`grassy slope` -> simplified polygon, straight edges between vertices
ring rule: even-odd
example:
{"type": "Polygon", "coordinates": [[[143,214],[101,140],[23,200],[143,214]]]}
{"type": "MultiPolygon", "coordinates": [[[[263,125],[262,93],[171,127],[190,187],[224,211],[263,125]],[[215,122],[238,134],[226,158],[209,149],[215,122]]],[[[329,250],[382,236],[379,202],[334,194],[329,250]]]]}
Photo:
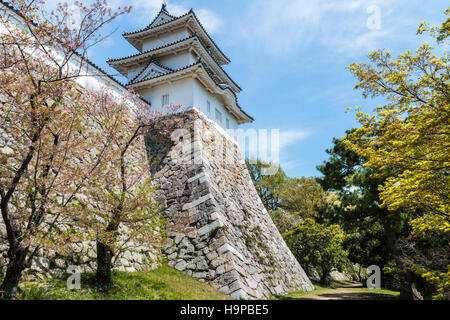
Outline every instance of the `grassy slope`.
{"type": "Polygon", "coordinates": [[[70,291],[66,289],[66,281],[62,279],[50,279],[36,283],[24,283],[21,295],[21,299],[38,300],[225,300],[230,298],[211,287],[208,283],[204,283],[166,266],[164,266],[152,271],[131,273],[121,272],[114,272],[114,287],[106,293],[100,292],[91,286],[94,282],[94,275],[90,274],[82,276],[82,286],[81,290],[70,291]]]}
{"type": "MultiPolygon", "coordinates": [[[[228,300],[229,297],[221,293],[208,284],[195,279],[167,266],[163,266],[155,270],[146,272],[127,273],[123,272],[114,272],[113,278],[115,283],[113,288],[107,292],[101,292],[93,287],[94,281],[94,274],[87,274],[82,276],[82,290],[67,291],[65,279],[49,279],[34,283],[29,282],[23,284],[19,298],[27,300],[228,300]]],[[[311,292],[297,292],[273,299],[280,300],[293,300],[312,299],[316,300],[335,299],[361,299],[365,300],[396,299],[400,293],[394,291],[386,290],[371,290],[360,287],[354,287],[354,283],[339,282],[330,287],[315,285],[315,290],[311,292]]]]}

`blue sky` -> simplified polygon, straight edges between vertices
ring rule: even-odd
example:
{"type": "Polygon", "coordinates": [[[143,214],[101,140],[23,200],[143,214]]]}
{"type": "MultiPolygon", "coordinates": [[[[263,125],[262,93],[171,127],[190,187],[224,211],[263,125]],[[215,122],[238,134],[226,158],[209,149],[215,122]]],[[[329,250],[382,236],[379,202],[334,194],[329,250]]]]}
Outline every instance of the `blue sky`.
{"type": "MultiPolygon", "coordinates": [[[[417,27],[423,19],[435,25],[443,22],[448,1],[436,0],[246,0],[207,1],[203,0],[168,0],[168,11],[175,15],[180,15],[193,8],[208,31],[232,62],[224,68],[244,90],[239,96],[239,104],[255,118],[255,122],[247,127],[258,129],[280,129],[282,137],[280,155],[281,166],[289,176],[318,176],[316,166],[327,159],[326,149],[332,147],[332,137],[342,137],[347,129],[357,126],[354,112],[345,112],[346,107],[360,105],[368,112],[383,101],[364,100],[360,92],[353,90],[356,80],[346,68],[351,62],[367,62],[366,54],[375,49],[388,49],[395,55],[410,49],[415,50],[422,42],[431,40],[416,35],[417,27]]],[[[116,58],[136,53],[135,49],[121,37],[121,33],[140,29],[148,25],[159,11],[162,0],[115,0],[109,2],[111,6],[133,5],[134,9],[131,14],[118,18],[108,29],[118,31],[90,52],[90,59],[112,74],[117,73],[104,62],[109,58],[116,58]]]]}

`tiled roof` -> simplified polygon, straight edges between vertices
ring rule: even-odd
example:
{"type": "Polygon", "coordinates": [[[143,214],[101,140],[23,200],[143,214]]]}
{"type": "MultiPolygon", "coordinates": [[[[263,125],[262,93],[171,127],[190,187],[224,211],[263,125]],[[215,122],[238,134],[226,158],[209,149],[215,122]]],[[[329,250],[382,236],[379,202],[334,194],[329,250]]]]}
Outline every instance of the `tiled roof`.
{"type": "MultiPolygon", "coordinates": [[[[117,80],[106,72],[101,68],[87,58],[83,56],[76,52],[74,52],[79,58],[83,60],[103,74],[111,80],[126,90],[128,89],[127,86],[140,83],[148,80],[148,79],[137,82],[130,82],[126,86],[117,80]]],[[[164,75],[158,76],[160,77],[178,72],[183,70],[188,69],[197,65],[201,65],[206,72],[210,78],[216,85],[220,87],[220,84],[215,81],[210,72],[208,72],[203,63],[201,59],[195,63],[179,69],[173,70],[162,65],[156,64],[161,67],[172,71],[164,75]]],[[[192,9],[188,13],[184,15],[177,18],[179,19],[192,13],[203,30],[217,48],[223,54],[211,38],[202,25],[196,16],[192,9]]],[[[250,119],[254,120],[254,118],[246,113],[239,105],[237,96],[235,92],[229,88],[223,89],[224,90],[229,90],[233,94],[236,99],[236,104],[241,112],[247,116],[250,119]]],[[[0,0],[0,3],[17,13],[18,15],[22,16],[20,12],[19,12],[8,3],[2,0],[0,0]]],[[[139,97],[141,100],[151,106],[151,103],[144,98],[140,96],[139,97]]],[[[188,38],[179,41],[184,41],[188,39],[188,38]]],[[[146,29],[139,31],[138,32],[144,31],[146,29]]],[[[216,63],[215,59],[211,56],[216,63]]],[[[122,60],[121,58],[116,60],[122,60]]],[[[111,61],[116,61],[114,60],[108,60],[111,61]]],[[[169,45],[176,44],[173,43],[169,45]]],[[[156,77],[152,79],[159,78],[156,77]]],[[[224,55],[228,60],[228,58],[224,55]]],[[[139,54],[135,55],[138,56],[139,54]]],[[[219,65],[223,69],[223,68],[219,65]]]]}
{"type": "MultiPolygon", "coordinates": [[[[144,82],[150,80],[158,78],[164,76],[176,73],[180,71],[185,70],[197,65],[202,64],[200,63],[202,62],[198,61],[194,63],[189,65],[182,68],[176,69],[175,70],[171,69],[172,71],[162,75],[149,79],[145,79],[138,81],[130,81],[127,85],[127,86],[136,84],[144,82]]],[[[133,78],[136,79],[137,77],[133,78]]]]}
{"type": "MultiPolygon", "coordinates": [[[[123,83],[122,83],[110,75],[100,67],[91,61],[86,57],[82,55],[75,51],[74,54],[81,59],[96,69],[106,77],[121,87],[126,90],[128,90],[123,83]]],[[[21,13],[10,4],[5,1],[1,0],[0,1],[1,5],[2,4],[20,16],[23,17],[21,13]]],[[[146,98],[140,97],[139,97],[141,100],[149,105],[151,105],[152,104],[145,99],[146,98]]],[[[34,21],[33,24],[35,24],[34,21]]]]}
{"type": "Polygon", "coordinates": [[[163,3],[160,11],[154,19],[149,25],[150,26],[151,26],[155,23],[159,16],[163,13],[172,18],[172,19],[176,19],[177,17],[172,15],[167,11],[165,3],[164,5],[163,3]]]}
{"type": "Polygon", "coordinates": [[[171,43],[159,47],[151,50],[140,53],[123,58],[119,59],[112,59],[108,60],[108,63],[112,62],[116,62],[128,59],[137,57],[165,48],[181,43],[181,42],[196,38],[200,41],[199,42],[203,47],[208,54],[216,64],[222,71],[233,83],[239,90],[243,90],[242,89],[229,75],[217,61],[206,48],[204,44],[198,36],[197,34],[192,35],[194,36],[187,37],[171,43]]]}
{"type": "Polygon", "coordinates": [[[108,63],[121,61],[124,60],[136,57],[150,53],[161,49],[166,48],[171,46],[196,37],[196,35],[194,35],[176,41],[147,51],[142,52],[122,58],[114,59],[110,59],[107,61],[108,63]]]}
{"type": "Polygon", "coordinates": [[[169,68],[161,64],[154,59],[152,59],[147,65],[147,66],[142,69],[141,72],[138,73],[128,84],[132,83],[143,74],[148,67],[149,66],[153,63],[154,64],[168,71],[168,73],[174,72],[174,69],[169,68]]]}
{"type": "Polygon", "coordinates": [[[121,35],[126,36],[133,35],[138,33],[156,28],[174,21],[179,20],[189,15],[192,11],[192,8],[190,11],[185,14],[182,15],[177,17],[174,17],[174,20],[168,21],[153,27],[151,26],[155,21],[157,17],[151,22],[148,26],[142,29],[132,32],[125,32],[121,35]]]}
{"type": "Polygon", "coordinates": [[[140,30],[134,32],[124,33],[123,34],[124,37],[133,35],[139,33],[157,28],[161,26],[166,25],[172,23],[192,14],[192,15],[196,20],[199,25],[208,38],[214,45],[217,49],[225,58],[229,63],[230,59],[226,56],[215,42],[208,33],[197,17],[193,9],[189,9],[191,10],[185,14],[178,17],[173,20],[169,21],[166,22],[152,27],[150,23],[147,27],[140,30]]]}
{"type": "Polygon", "coordinates": [[[242,113],[243,113],[248,117],[254,121],[254,118],[246,113],[239,105],[238,102],[238,98],[236,93],[232,90],[228,88],[225,89],[221,87],[219,83],[216,82],[212,76],[208,71],[206,68],[204,68],[207,73],[214,82],[220,87],[224,90],[228,89],[234,95],[236,100],[236,104],[242,113]]]}

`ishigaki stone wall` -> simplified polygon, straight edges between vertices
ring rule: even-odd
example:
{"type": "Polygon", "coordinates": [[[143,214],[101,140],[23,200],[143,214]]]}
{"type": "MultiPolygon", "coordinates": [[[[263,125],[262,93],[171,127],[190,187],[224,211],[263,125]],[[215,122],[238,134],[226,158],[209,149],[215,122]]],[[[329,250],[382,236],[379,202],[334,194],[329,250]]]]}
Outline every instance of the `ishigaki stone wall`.
{"type": "Polygon", "coordinates": [[[170,244],[166,245],[164,252],[173,267],[194,277],[209,282],[221,291],[235,299],[261,299],[298,290],[313,290],[313,285],[285,243],[261,201],[253,184],[244,160],[236,143],[200,114],[195,122],[184,125],[187,129],[174,130],[170,138],[155,131],[146,138],[150,157],[153,162],[154,183],[161,186],[156,195],[156,200],[166,202],[165,214],[171,222],[170,244]]]}

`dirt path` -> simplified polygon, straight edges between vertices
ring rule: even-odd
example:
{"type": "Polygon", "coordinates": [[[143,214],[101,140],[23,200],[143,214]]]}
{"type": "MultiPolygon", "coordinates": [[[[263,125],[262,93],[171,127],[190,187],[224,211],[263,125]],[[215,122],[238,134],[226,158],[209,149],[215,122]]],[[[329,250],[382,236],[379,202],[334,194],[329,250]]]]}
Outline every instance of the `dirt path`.
{"type": "Polygon", "coordinates": [[[339,286],[335,288],[325,289],[318,292],[304,295],[294,299],[299,300],[391,300],[396,299],[396,296],[389,294],[384,293],[383,290],[370,290],[364,287],[360,284],[339,284],[339,286]]]}

